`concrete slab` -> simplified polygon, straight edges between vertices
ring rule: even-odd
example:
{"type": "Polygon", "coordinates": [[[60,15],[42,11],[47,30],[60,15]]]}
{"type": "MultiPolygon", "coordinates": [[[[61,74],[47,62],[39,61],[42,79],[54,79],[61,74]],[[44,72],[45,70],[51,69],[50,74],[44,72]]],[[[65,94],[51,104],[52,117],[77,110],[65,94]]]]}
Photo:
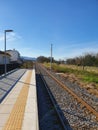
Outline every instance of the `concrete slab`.
{"type": "Polygon", "coordinates": [[[1,114],[0,115],[0,127],[4,127],[5,124],[9,116],[9,114],[3,114],[5,113],[1,114]]]}
{"type": "Polygon", "coordinates": [[[24,118],[23,121],[22,130],[28,130],[26,129],[31,130],[39,130],[39,128],[38,123],[39,125],[38,120],[38,115],[37,104],[37,100],[36,87],[35,74],[35,70],[33,70],[33,71],[30,84],[29,87],[30,87],[29,90],[27,102],[25,110],[24,118]]]}
{"type": "MultiPolygon", "coordinates": [[[[12,90],[11,92],[10,90],[10,92],[2,102],[0,105],[0,130],[3,130],[3,128],[5,125],[8,119],[10,114],[12,111],[13,107],[20,92],[23,86],[23,83],[18,82],[12,90]]],[[[27,73],[25,73],[25,74],[21,79],[21,80],[19,81],[24,82],[25,78],[26,80],[27,73]]]]}
{"type": "Polygon", "coordinates": [[[30,114],[35,113],[36,113],[36,106],[35,108],[36,104],[36,100],[34,99],[29,99],[29,101],[27,101],[26,110],[25,108],[25,113],[32,113],[30,114]]]}
{"type": "Polygon", "coordinates": [[[2,103],[4,104],[11,105],[15,104],[17,98],[8,98],[7,100],[2,103]]]}
{"type": "Polygon", "coordinates": [[[5,96],[6,96],[10,93],[8,92],[11,91],[13,87],[14,87],[17,82],[25,72],[27,70],[25,69],[17,69],[19,70],[12,72],[14,73],[11,73],[5,77],[0,77],[0,103],[4,100],[5,96]]]}
{"type": "Polygon", "coordinates": [[[37,122],[37,120],[36,120],[36,113],[25,113],[25,115],[24,115],[24,121],[23,122],[25,122],[25,123],[23,123],[22,130],[37,130],[37,124],[35,122],[37,122]],[[26,123],[26,124],[25,124],[26,123]]]}
{"type": "Polygon", "coordinates": [[[2,130],[2,127],[0,127],[0,130],[2,130]]]}
{"type": "Polygon", "coordinates": [[[37,102],[36,87],[35,74],[35,70],[33,70],[33,71],[30,83],[29,84],[25,82],[28,74],[28,70],[25,74],[19,81],[12,90],[3,101],[0,105],[0,130],[4,130],[2,129],[4,128],[6,123],[9,118],[9,117],[12,112],[16,102],[18,95],[19,97],[20,92],[22,89],[24,85],[24,84],[28,84],[29,90],[26,104],[25,111],[23,119],[22,128],[21,130],[39,130],[38,121],[38,117],[37,102]]]}
{"type": "Polygon", "coordinates": [[[4,104],[0,106],[0,114],[7,114],[11,113],[11,111],[13,107],[13,105],[4,104]]]}

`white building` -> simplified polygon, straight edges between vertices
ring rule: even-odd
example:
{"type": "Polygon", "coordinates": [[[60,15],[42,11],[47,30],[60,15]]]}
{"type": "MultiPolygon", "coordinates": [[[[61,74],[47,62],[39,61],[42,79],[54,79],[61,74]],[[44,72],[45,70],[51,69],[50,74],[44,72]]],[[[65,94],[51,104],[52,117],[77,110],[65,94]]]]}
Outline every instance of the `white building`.
{"type": "MultiPolygon", "coordinates": [[[[1,51],[0,52],[0,64],[5,64],[5,52],[1,51]]],[[[6,64],[9,64],[10,62],[10,56],[11,58],[10,54],[6,53],[6,64]]]]}
{"type": "Polygon", "coordinates": [[[21,63],[20,54],[17,50],[13,49],[14,50],[7,50],[6,52],[11,55],[10,60],[12,62],[17,63],[21,63]]]}

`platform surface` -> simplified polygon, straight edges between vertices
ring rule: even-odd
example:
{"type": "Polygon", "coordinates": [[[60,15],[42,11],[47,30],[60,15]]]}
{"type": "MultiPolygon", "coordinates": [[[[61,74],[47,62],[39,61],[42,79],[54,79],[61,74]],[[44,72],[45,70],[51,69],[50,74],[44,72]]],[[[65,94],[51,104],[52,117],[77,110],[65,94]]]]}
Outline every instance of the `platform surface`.
{"type": "MultiPolygon", "coordinates": [[[[1,103],[0,106],[0,130],[37,130],[39,129],[38,124],[38,115],[37,104],[36,87],[35,75],[35,71],[34,69],[32,70],[26,70],[25,74],[21,77],[21,78],[15,85],[9,93],[1,103]]],[[[10,82],[9,83],[10,85],[10,82]]]]}

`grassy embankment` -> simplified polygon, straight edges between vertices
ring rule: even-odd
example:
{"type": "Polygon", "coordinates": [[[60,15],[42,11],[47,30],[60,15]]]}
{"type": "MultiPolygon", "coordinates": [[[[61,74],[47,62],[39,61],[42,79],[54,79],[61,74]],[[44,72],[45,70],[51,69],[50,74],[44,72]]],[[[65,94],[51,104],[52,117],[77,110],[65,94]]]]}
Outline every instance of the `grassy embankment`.
{"type": "Polygon", "coordinates": [[[33,62],[31,61],[26,61],[21,65],[21,69],[22,68],[32,69],[33,67],[33,62]]]}
{"type": "MultiPolygon", "coordinates": [[[[82,67],[81,67],[70,65],[58,65],[54,63],[53,65],[52,63],[52,69],[57,72],[60,72],[69,74],[73,74],[83,82],[86,83],[95,83],[98,87],[98,71],[96,67],[85,67],[84,71],[82,67]]],[[[44,63],[45,66],[49,68],[50,68],[50,63],[44,63]]]]}

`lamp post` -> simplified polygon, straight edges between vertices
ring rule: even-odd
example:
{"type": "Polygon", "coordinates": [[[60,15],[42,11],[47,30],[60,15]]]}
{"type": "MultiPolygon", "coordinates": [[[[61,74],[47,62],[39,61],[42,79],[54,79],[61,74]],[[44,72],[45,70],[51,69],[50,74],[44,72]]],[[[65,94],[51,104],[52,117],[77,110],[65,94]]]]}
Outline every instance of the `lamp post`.
{"type": "Polygon", "coordinates": [[[4,30],[4,44],[5,42],[4,46],[5,58],[5,64],[4,62],[5,68],[5,77],[6,75],[7,68],[6,63],[6,33],[9,32],[13,32],[13,30],[4,30]]]}

